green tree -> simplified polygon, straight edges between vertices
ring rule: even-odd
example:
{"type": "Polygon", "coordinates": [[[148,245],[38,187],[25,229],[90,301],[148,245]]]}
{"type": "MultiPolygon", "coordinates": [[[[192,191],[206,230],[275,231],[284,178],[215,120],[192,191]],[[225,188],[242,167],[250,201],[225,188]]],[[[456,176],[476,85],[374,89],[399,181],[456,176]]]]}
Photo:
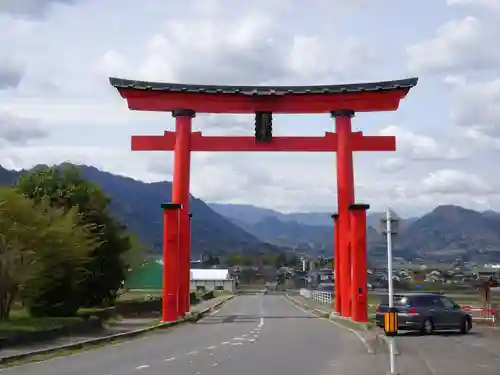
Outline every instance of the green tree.
{"type": "Polygon", "coordinates": [[[16,193],[13,189],[2,187],[0,190],[0,321],[7,320],[9,316],[12,305],[18,294],[20,289],[33,272],[34,268],[36,254],[34,250],[38,239],[39,229],[42,218],[34,206],[33,202],[16,193]]]}
{"type": "Polygon", "coordinates": [[[130,245],[130,249],[126,253],[124,257],[126,263],[130,269],[135,269],[141,266],[146,260],[148,251],[146,246],[134,235],[129,235],[130,245]]]}
{"type": "Polygon", "coordinates": [[[276,258],[275,261],[275,267],[278,269],[284,266],[286,266],[287,262],[286,256],[285,255],[280,253],[276,258]]]}
{"type": "Polygon", "coordinates": [[[243,265],[244,259],[244,258],[243,254],[239,253],[231,253],[227,258],[225,262],[228,266],[243,265]]]}
{"type": "Polygon", "coordinates": [[[246,266],[252,266],[256,264],[255,259],[254,259],[250,256],[248,255],[243,257],[243,265],[246,266]]]}
{"type": "Polygon", "coordinates": [[[13,302],[19,297],[29,305],[37,301],[38,305],[50,305],[60,310],[67,309],[65,315],[70,315],[78,309],[78,301],[70,300],[78,296],[78,284],[81,279],[80,265],[87,259],[88,252],[94,244],[90,239],[88,230],[78,224],[79,219],[74,212],[63,214],[62,210],[57,211],[46,207],[42,209],[43,205],[35,206],[33,201],[17,193],[14,189],[6,188],[0,188],[0,320],[8,319],[13,302]],[[48,295],[44,295],[43,291],[47,289],[48,280],[57,284],[52,288],[55,292],[53,300],[47,299],[48,295]],[[61,279],[65,279],[65,284],[58,283],[61,279]],[[73,306],[70,312],[67,306],[73,306]],[[69,286],[73,286],[71,290],[67,290],[69,286]]]}
{"type": "Polygon", "coordinates": [[[132,248],[132,242],[125,230],[126,228],[115,220],[108,211],[110,200],[99,187],[83,179],[76,167],[70,166],[60,170],[56,167],[39,169],[23,175],[20,179],[17,186],[18,190],[38,203],[47,202],[53,207],[62,209],[67,212],[76,206],[81,221],[89,227],[98,244],[94,248],[90,254],[90,258],[86,265],[86,276],[80,285],[81,302],[85,306],[93,306],[113,303],[116,297],[118,289],[122,286],[128,268],[127,255],[132,248]]]}
{"type": "Polygon", "coordinates": [[[264,265],[271,266],[276,264],[277,255],[275,254],[269,253],[264,255],[263,256],[262,262],[264,265]]]}
{"type": "Polygon", "coordinates": [[[299,266],[300,262],[300,260],[295,254],[291,254],[287,259],[287,265],[290,267],[295,267],[299,266]]]}
{"type": "Polygon", "coordinates": [[[91,227],[87,225],[81,225],[76,207],[66,213],[62,210],[47,208],[42,212],[46,222],[39,229],[39,237],[36,249],[36,261],[33,267],[33,272],[31,278],[27,280],[22,292],[24,302],[33,316],[71,316],[75,314],[81,305],[80,283],[84,281],[88,275],[85,267],[89,259],[90,252],[98,245],[95,238],[91,233],[91,227]]]}

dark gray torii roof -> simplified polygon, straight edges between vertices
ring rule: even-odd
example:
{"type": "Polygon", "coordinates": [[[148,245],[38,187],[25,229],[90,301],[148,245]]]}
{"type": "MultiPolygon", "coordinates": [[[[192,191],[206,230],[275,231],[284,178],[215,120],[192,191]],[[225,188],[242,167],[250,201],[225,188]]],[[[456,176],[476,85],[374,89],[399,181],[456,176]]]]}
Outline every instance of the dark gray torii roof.
{"type": "Polygon", "coordinates": [[[133,89],[147,91],[156,91],[174,93],[190,93],[213,94],[233,94],[259,96],[301,94],[342,94],[368,92],[387,91],[402,89],[409,89],[415,86],[418,82],[418,78],[411,78],[398,80],[366,83],[330,85],[298,86],[240,86],[218,85],[203,85],[172,83],[151,82],[125,79],[110,77],[110,81],[111,85],[118,89],[133,89]]]}

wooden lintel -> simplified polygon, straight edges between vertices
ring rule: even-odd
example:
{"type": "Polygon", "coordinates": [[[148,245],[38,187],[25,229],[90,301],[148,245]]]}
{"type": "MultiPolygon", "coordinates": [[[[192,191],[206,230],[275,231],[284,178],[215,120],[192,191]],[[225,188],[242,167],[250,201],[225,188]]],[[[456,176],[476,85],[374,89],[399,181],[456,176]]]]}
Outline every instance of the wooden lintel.
{"type": "MultiPolygon", "coordinates": [[[[201,132],[193,132],[191,136],[191,151],[236,152],[337,152],[337,133],[326,132],[324,136],[313,137],[309,136],[304,137],[300,136],[274,136],[270,142],[256,142],[254,136],[203,136],[201,132]]],[[[170,151],[174,150],[175,142],[175,132],[167,131],[162,136],[148,135],[132,136],[132,151],[170,151]]],[[[391,136],[363,136],[362,132],[352,132],[351,138],[353,151],[395,151],[396,147],[395,137],[391,136]]]]}

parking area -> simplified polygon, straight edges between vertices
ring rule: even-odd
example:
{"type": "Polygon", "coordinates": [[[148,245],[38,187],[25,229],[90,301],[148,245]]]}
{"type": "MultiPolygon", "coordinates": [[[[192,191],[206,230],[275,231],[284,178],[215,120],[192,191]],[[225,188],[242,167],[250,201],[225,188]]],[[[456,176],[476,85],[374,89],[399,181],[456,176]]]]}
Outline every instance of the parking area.
{"type": "Polygon", "coordinates": [[[500,374],[500,330],[478,325],[474,325],[472,330],[465,336],[457,332],[438,332],[428,336],[422,336],[418,333],[410,332],[401,332],[396,338],[396,346],[400,353],[398,357],[404,370],[400,373],[411,373],[439,375],[468,375],[472,374],[495,375],[500,374]],[[410,365],[419,367],[419,369],[408,372],[410,365]]]}

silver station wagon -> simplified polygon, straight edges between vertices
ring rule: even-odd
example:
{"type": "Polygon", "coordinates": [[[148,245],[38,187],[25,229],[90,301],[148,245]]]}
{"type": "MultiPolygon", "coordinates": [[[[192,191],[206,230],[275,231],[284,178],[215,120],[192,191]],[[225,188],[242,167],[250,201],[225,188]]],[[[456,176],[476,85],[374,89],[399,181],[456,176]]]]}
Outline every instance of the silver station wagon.
{"type": "MultiPolygon", "coordinates": [[[[398,311],[398,330],[404,330],[419,331],[423,334],[431,334],[436,330],[459,330],[462,334],[466,334],[472,327],[472,320],[470,315],[451,299],[440,294],[432,293],[403,293],[394,295],[394,306],[398,311]]],[[[384,312],[388,311],[388,296],[383,296],[381,302],[376,311],[376,322],[379,327],[383,328],[384,324],[384,312]]]]}

